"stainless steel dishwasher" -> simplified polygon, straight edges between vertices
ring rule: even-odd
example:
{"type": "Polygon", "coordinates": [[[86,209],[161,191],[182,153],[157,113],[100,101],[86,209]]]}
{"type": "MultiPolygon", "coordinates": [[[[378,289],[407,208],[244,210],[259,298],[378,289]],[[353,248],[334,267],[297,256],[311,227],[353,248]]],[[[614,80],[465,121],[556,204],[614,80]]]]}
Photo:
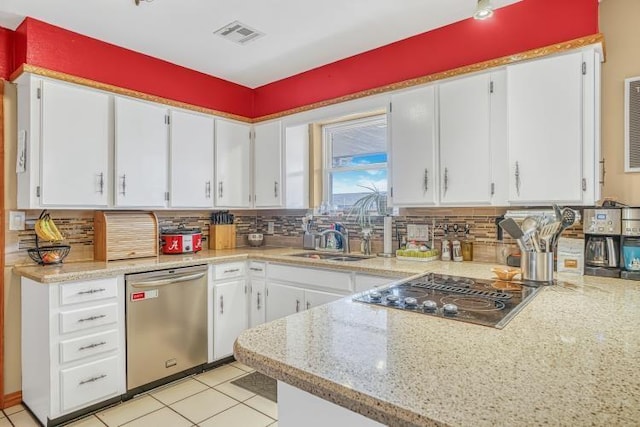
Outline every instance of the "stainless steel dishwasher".
{"type": "Polygon", "coordinates": [[[125,276],[126,284],[127,370],[127,391],[139,387],[203,364],[207,362],[207,266],[189,267],[135,274],[125,276]]]}

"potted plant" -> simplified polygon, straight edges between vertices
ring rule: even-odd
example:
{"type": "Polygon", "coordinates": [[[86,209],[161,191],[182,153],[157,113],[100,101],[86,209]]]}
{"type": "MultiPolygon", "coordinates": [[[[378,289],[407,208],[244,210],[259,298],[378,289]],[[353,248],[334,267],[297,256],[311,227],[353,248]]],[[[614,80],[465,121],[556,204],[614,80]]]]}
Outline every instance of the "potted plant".
{"type": "Polygon", "coordinates": [[[379,215],[385,216],[389,213],[386,194],[381,192],[373,183],[371,186],[359,186],[366,189],[370,192],[364,195],[355,202],[351,208],[348,215],[351,218],[361,227],[363,235],[363,240],[361,250],[363,253],[369,255],[371,250],[370,246],[370,242],[372,231],[372,216],[379,215]]]}

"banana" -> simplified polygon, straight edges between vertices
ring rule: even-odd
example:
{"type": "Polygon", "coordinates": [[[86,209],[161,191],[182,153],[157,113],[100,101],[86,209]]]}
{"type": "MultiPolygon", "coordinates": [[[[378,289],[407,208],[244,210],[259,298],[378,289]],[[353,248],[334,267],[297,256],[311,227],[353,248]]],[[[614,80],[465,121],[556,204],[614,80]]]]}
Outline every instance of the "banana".
{"type": "Polygon", "coordinates": [[[55,240],[56,236],[53,233],[47,226],[47,222],[45,218],[37,220],[34,227],[38,237],[46,241],[50,241],[55,240]]]}
{"type": "Polygon", "coordinates": [[[64,237],[59,230],[52,219],[47,214],[47,220],[46,222],[49,229],[52,233],[52,235],[56,238],[53,240],[60,241],[64,239],[64,237]]]}

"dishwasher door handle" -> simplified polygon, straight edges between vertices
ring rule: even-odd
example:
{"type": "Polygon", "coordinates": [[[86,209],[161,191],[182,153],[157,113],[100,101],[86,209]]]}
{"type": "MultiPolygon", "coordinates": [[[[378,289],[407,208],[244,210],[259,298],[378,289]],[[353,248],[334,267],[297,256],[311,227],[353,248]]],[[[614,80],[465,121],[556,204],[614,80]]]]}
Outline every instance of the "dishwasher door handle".
{"type": "Polygon", "coordinates": [[[171,284],[199,279],[205,276],[206,272],[202,272],[200,273],[183,275],[169,276],[165,279],[152,280],[136,282],[130,282],[129,285],[135,288],[146,288],[162,286],[171,284]]]}

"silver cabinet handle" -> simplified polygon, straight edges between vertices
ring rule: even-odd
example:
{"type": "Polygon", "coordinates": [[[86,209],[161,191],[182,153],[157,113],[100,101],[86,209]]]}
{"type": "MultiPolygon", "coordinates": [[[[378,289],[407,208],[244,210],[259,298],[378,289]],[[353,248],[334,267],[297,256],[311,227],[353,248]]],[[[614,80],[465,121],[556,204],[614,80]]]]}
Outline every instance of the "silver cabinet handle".
{"type": "Polygon", "coordinates": [[[223,182],[221,181],[220,180],[219,185],[218,191],[219,195],[218,197],[221,198],[223,197],[223,182]]]}
{"type": "Polygon", "coordinates": [[[276,181],[274,181],[274,197],[277,198],[278,196],[278,182],[276,181]]]}
{"type": "Polygon", "coordinates": [[[105,341],[103,341],[98,343],[94,343],[78,348],[78,351],[82,351],[95,348],[107,344],[105,341]]]}
{"type": "Polygon", "coordinates": [[[205,197],[207,198],[211,198],[211,181],[206,181],[205,186],[205,197]]]}
{"type": "Polygon", "coordinates": [[[98,182],[99,188],[98,192],[102,195],[104,194],[104,172],[103,174],[102,172],[98,174],[99,180],[98,182]]]}
{"type": "Polygon", "coordinates": [[[121,178],[122,180],[122,189],[120,193],[121,195],[126,196],[126,174],[123,174],[121,178]]]}
{"type": "Polygon", "coordinates": [[[79,382],[79,385],[83,385],[97,381],[107,377],[107,375],[105,374],[101,374],[101,375],[93,377],[83,381],[79,382]]]}
{"type": "Polygon", "coordinates": [[[261,308],[261,293],[259,292],[257,292],[257,301],[256,299],[257,307],[256,305],[257,310],[260,310],[261,308]]]}
{"type": "Polygon", "coordinates": [[[106,289],[104,288],[98,288],[96,289],[91,289],[77,292],[77,295],[81,295],[98,293],[106,291],[106,289]]]}
{"type": "Polygon", "coordinates": [[[311,305],[311,303],[307,301],[306,304],[306,308],[307,310],[310,309],[311,305]]]}
{"type": "Polygon", "coordinates": [[[519,163],[520,162],[516,161],[515,166],[515,183],[517,196],[520,196],[520,184],[521,184],[519,167],[519,163]]]}
{"type": "Polygon", "coordinates": [[[103,318],[104,318],[107,316],[104,314],[100,315],[92,316],[85,318],[79,319],[78,322],[80,323],[84,322],[97,320],[103,318]]]}
{"type": "Polygon", "coordinates": [[[260,272],[264,270],[262,268],[250,267],[250,270],[253,271],[260,272]]]}
{"type": "Polygon", "coordinates": [[[428,170],[426,167],[424,171],[423,185],[424,191],[427,192],[428,190],[428,170]]]}
{"type": "Polygon", "coordinates": [[[235,269],[224,270],[224,272],[225,274],[230,273],[232,273],[240,271],[241,270],[237,268],[235,269]]]}
{"type": "Polygon", "coordinates": [[[448,189],[448,170],[449,169],[445,168],[444,175],[444,190],[443,197],[445,197],[448,189]]]}
{"type": "Polygon", "coordinates": [[[224,312],[224,308],[223,295],[221,295],[220,298],[220,314],[223,314],[224,312]]]}
{"type": "Polygon", "coordinates": [[[299,312],[300,308],[300,302],[297,298],[296,300],[296,313],[299,312]]]}

